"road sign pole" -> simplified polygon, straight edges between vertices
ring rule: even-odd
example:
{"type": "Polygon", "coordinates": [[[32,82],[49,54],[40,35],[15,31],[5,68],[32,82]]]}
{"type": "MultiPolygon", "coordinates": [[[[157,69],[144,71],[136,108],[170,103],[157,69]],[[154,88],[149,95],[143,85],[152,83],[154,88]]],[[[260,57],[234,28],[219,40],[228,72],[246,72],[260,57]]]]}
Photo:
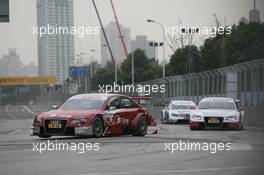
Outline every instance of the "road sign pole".
{"type": "Polygon", "coordinates": [[[40,93],[40,103],[42,103],[43,99],[43,91],[42,93],[43,89],[42,91],[42,85],[39,85],[40,93]]]}
{"type": "Polygon", "coordinates": [[[2,89],[0,85],[0,106],[2,103],[2,89]]]}
{"type": "Polygon", "coordinates": [[[81,84],[81,77],[78,77],[78,94],[80,92],[81,84]]]}
{"type": "Polygon", "coordinates": [[[86,94],[88,90],[87,85],[88,87],[88,76],[84,78],[85,80],[85,92],[86,94]]]}
{"type": "Polygon", "coordinates": [[[117,85],[117,66],[115,62],[114,67],[114,79],[115,79],[114,81],[117,85]]]}

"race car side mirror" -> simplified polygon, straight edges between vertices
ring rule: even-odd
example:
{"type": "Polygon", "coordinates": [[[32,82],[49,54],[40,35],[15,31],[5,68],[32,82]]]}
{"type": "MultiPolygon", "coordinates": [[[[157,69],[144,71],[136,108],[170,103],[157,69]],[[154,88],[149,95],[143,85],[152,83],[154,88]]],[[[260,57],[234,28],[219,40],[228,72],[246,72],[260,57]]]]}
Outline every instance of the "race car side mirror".
{"type": "Polygon", "coordinates": [[[60,107],[57,105],[52,105],[53,110],[54,109],[58,109],[60,107]]]}
{"type": "Polygon", "coordinates": [[[114,106],[109,106],[109,110],[115,110],[117,108],[114,106]]]}

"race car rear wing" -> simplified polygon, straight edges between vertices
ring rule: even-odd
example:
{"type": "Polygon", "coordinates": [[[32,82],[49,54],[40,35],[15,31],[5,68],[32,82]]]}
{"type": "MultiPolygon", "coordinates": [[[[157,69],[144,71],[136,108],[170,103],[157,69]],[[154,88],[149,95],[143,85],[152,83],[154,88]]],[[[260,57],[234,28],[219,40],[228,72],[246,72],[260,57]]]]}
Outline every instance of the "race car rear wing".
{"type": "Polygon", "coordinates": [[[151,104],[151,97],[149,96],[130,96],[130,98],[134,100],[137,104],[143,105],[147,105],[151,104]]]}

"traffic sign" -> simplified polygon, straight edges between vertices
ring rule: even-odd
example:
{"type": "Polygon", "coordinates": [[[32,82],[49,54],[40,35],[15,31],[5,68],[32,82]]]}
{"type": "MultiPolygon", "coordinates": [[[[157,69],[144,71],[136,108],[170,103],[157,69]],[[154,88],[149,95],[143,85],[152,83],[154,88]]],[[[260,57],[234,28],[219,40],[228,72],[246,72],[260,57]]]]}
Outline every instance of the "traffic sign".
{"type": "Polygon", "coordinates": [[[20,93],[27,93],[31,92],[31,88],[28,86],[21,86],[21,88],[20,86],[18,90],[19,92],[20,93]]]}
{"type": "Polygon", "coordinates": [[[87,77],[89,74],[89,67],[81,66],[71,66],[69,71],[70,71],[69,75],[71,76],[69,77],[87,77]]]}

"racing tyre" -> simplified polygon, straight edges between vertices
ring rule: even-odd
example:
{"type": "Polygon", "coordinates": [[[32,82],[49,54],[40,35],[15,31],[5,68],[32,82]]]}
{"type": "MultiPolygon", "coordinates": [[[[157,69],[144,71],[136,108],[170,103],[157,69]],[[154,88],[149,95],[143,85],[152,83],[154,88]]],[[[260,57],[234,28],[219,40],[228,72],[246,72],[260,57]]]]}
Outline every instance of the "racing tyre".
{"type": "Polygon", "coordinates": [[[148,126],[147,120],[146,117],[142,116],[144,117],[141,117],[139,122],[138,127],[134,132],[132,135],[135,136],[145,136],[147,134],[148,126]]]}
{"type": "Polygon", "coordinates": [[[164,124],[168,124],[168,118],[166,112],[162,113],[164,112],[161,112],[161,123],[164,124]]]}
{"type": "Polygon", "coordinates": [[[199,128],[195,127],[197,128],[191,127],[190,128],[191,131],[197,130],[201,130],[201,128],[199,128]]]}
{"type": "Polygon", "coordinates": [[[93,132],[93,136],[97,137],[101,137],[104,131],[104,125],[102,119],[99,117],[95,117],[93,121],[93,129],[92,127],[93,132]]]}
{"type": "Polygon", "coordinates": [[[162,111],[161,114],[161,124],[164,124],[163,113],[162,111]]]}
{"type": "Polygon", "coordinates": [[[242,123],[239,129],[240,130],[244,130],[245,128],[245,123],[242,123]]]}
{"type": "Polygon", "coordinates": [[[166,124],[171,124],[171,121],[170,123],[168,116],[166,119],[166,124]]]}
{"type": "Polygon", "coordinates": [[[167,119],[164,119],[162,116],[161,121],[161,123],[164,124],[168,123],[167,119]]]}

